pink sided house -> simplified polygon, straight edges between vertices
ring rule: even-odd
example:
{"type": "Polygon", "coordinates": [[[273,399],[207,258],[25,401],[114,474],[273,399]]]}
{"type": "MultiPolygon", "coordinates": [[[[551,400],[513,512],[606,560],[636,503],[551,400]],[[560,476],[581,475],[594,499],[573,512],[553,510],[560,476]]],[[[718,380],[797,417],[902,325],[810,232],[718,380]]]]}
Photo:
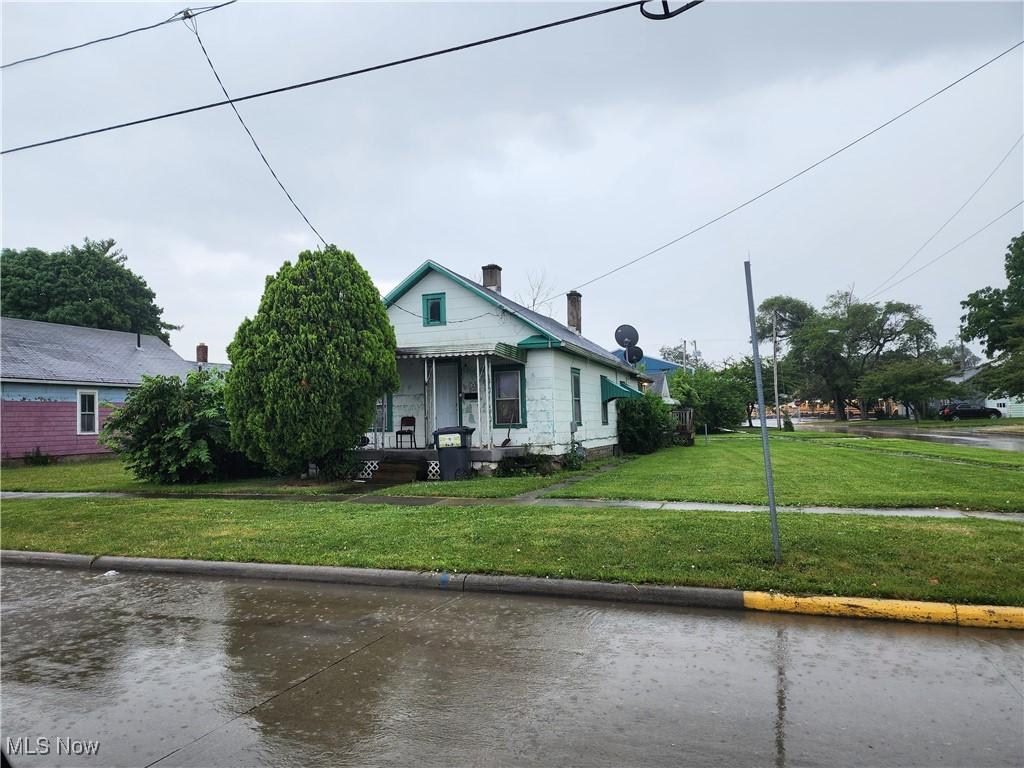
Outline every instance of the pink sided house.
{"type": "MultiPolygon", "coordinates": [[[[155,336],[0,317],[0,341],[3,347],[0,362],[0,458],[7,464],[37,450],[52,457],[85,457],[109,452],[98,441],[98,433],[111,407],[123,403],[128,392],[140,384],[144,375],[185,375],[198,365],[183,359],[162,340],[155,336]]],[[[206,345],[199,345],[196,356],[202,364],[206,364],[206,345]]]]}

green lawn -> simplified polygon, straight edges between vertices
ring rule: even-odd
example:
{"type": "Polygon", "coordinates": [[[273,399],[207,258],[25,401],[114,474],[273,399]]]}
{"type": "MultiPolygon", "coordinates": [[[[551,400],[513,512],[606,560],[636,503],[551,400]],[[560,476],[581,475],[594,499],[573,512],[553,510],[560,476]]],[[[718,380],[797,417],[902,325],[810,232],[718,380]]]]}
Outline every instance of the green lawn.
{"type": "Polygon", "coordinates": [[[165,485],[136,481],[116,458],[93,461],[68,462],[42,466],[20,466],[0,469],[0,489],[5,491],[58,492],[69,492],[73,491],[194,494],[199,493],[249,493],[297,495],[364,492],[363,484],[306,482],[292,479],[274,478],[258,478],[210,483],[165,485]]]}
{"type": "Polygon", "coordinates": [[[997,431],[1008,430],[1019,432],[1024,432],[1024,417],[1004,417],[996,419],[963,419],[957,422],[947,421],[940,419],[923,419],[917,422],[910,419],[870,419],[866,421],[859,420],[842,422],[829,420],[807,421],[802,423],[817,423],[825,425],[842,425],[854,427],[861,426],[868,428],[919,429],[951,429],[978,428],[993,429],[997,431]]]}
{"type": "Polygon", "coordinates": [[[503,477],[479,477],[468,480],[455,482],[433,481],[422,481],[395,486],[385,489],[378,493],[396,496],[414,496],[476,498],[508,498],[573,479],[581,479],[589,473],[606,466],[622,463],[623,459],[615,458],[605,458],[590,461],[579,471],[558,471],[545,476],[503,477]]]}
{"type": "MultiPolygon", "coordinates": [[[[1024,467],[1022,454],[904,440],[846,439],[800,439],[779,435],[771,441],[778,504],[865,507],[944,507],[1006,511],[1024,511],[1024,467]]],[[[553,492],[556,497],[664,500],[765,504],[766,496],[760,440],[750,436],[713,437],[706,447],[701,439],[692,448],[672,448],[633,460],[612,471],[553,492]]]]}
{"type": "Polygon", "coordinates": [[[187,499],[80,499],[10,500],[3,505],[0,533],[3,548],[77,553],[496,573],[642,583],[660,583],[823,594],[951,601],[969,603],[1024,605],[1024,530],[1019,523],[971,519],[953,520],[786,513],[779,515],[785,565],[773,567],[766,514],[497,506],[416,508],[350,503],[187,499]]]}

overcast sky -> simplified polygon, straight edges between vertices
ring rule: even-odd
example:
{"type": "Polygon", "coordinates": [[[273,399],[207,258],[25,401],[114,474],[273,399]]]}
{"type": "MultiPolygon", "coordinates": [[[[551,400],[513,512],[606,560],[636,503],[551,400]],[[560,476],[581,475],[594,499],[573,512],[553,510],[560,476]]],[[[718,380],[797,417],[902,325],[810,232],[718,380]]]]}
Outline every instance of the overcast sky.
{"type": "MultiPolygon", "coordinates": [[[[354,252],[385,293],[428,257],[472,277],[485,262],[501,264],[506,295],[524,291],[529,273],[542,274],[557,294],[694,228],[838,148],[1024,38],[1022,3],[738,3],[712,0],[670,21],[649,21],[632,9],[457,54],[242,104],[238,107],[292,194],[328,240],[354,252]]],[[[819,305],[837,289],[865,295],[911,254],[963,203],[1024,131],[1022,56],[1019,48],[942,96],[806,176],[710,228],[583,291],[583,334],[610,348],[617,324],[633,323],[648,353],[686,337],[712,361],[749,352],[743,261],[750,252],[757,300],[785,292],[819,305]]],[[[83,238],[115,238],[156,293],[166,320],[183,326],[171,343],[186,358],[202,340],[219,362],[241,319],[256,312],[266,275],[318,242],[280,193],[228,107],[6,156],[3,161],[3,246],[57,249],[83,238]]],[[[268,3],[244,1],[200,17],[199,30],[230,92],[237,95],[357,68],[595,9],[599,4],[533,3],[268,3]]],[[[7,147],[219,99],[220,93],[193,35],[179,23],[3,71],[3,147],[7,147]]],[[[161,20],[183,7],[180,3],[3,3],[3,62],[161,20]]],[[[921,304],[943,342],[956,334],[962,297],[984,285],[1003,285],[1004,246],[1024,227],[1021,209],[883,297],[921,304]]],[[[907,271],[938,255],[1023,198],[1024,164],[1019,146],[998,173],[907,271]]],[[[564,323],[565,297],[554,302],[550,313],[564,323]]]]}

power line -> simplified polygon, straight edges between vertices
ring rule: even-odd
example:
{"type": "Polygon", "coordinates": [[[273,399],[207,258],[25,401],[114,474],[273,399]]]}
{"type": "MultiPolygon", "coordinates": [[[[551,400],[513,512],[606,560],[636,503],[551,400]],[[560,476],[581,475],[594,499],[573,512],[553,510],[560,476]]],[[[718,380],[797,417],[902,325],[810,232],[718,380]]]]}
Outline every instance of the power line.
{"type": "Polygon", "coordinates": [[[1002,166],[1024,138],[1023,133],[1011,146],[997,164],[982,182],[948,219],[907,259],[892,273],[863,297],[865,301],[869,300],[875,295],[882,292],[885,288],[886,284],[902,272],[905,267],[919,255],[974,198],[1002,166]]]}
{"type": "MultiPolygon", "coordinates": [[[[230,106],[252,143],[269,172],[293,207],[320,241],[327,247],[328,243],[319,232],[296,202],[271,165],[234,103],[230,103],[230,106]]],[[[219,86],[225,97],[230,100],[230,96],[206,49],[198,30],[198,25],[193,14],[182,19],[186,26],[194,35],[219,86]]]]}
{"type": "Polygon", "coordinates": [[[56,55],[80,49],[96,44],[122,38],[140,32],[151,30],[174,22],[178,20],[201,15],[235,3],[238,0],[229,0],[225,2],[211,6],[204,6],[193,9],[187,8],[177,12],[165,20],[156,23],[74,45],[13,61],[2,65],[0,69],[6,69],[17,65],[39,60],[56,55]]]}
{"type": "MultiPolygon", "coordinates": [[[[735,213],[797,179],[856,145],[937,97],[1010,53],[1024,44],[1022,40],[935,92],[878,126],[782,181],[683,234],[651,250],[585,282],[574,286],[572,290],[578,290],[612,275],[645,259],[703,230],[735,213]]],[[[554,294],[542,301],[548,301],[562,294],[554,294]]]]}
{"type": "Polygon", "coordinates": [[[627,3],[479,40],[341,73],[215,102],[165,113],[24,145],[0,151],[0,154],[8,154],[134,126],[171,118],[228,105],[314,86],[458,52],[565,25],[644,5],[652,0],[634,0],[627,3]]]}
{"type": "Polygon", "coordinates": [[[1024,200],[1021,200],[985,225],[944,252],[924,264],[912,272],[878,292],[877,295],[890,291],[891,289],[904,282],[959,248],[989,228],[1024,204],[1024,200]]]}

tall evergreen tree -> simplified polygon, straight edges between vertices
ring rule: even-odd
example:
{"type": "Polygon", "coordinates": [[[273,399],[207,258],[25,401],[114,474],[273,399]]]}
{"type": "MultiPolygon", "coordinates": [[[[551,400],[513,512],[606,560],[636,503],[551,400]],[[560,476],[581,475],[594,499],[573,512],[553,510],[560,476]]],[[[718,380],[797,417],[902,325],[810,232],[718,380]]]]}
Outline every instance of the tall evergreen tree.
{"type": "Polygon", "coordinates": [[[395,335],[376,286],[352,254],[332,245],[323,250],[301,252],[296,263],[286,262],[275,276],[268,277],[258,312],[252,319],[244,319],[227,351],[233,367],[228,373],[225,397],[233,443],[251,459],[278,473],[300,472],[311,461],[328,477],[343,471],[348,453],[372,424],[378,398],[398,388],[395,335]]]}

